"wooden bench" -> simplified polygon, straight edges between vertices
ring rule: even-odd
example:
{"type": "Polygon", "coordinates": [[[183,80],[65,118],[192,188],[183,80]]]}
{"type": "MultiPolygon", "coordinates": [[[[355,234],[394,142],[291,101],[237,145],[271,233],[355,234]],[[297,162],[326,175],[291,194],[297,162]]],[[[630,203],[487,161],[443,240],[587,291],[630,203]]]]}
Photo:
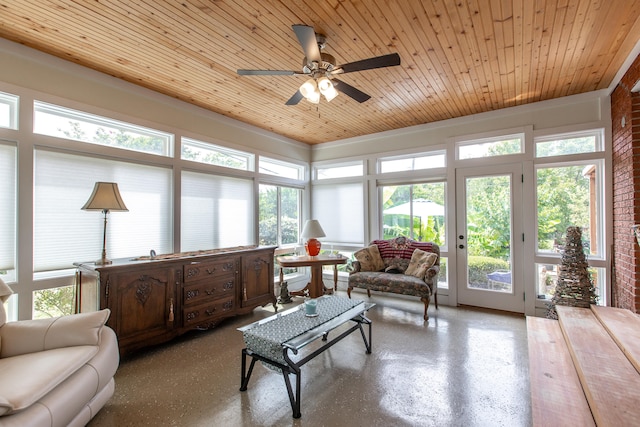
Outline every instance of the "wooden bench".
{"type": "Polygon", "coordinates": [[[616,308],[595,306],[584,308],[557,306],[559,321],[532,317],[527,317],[532,414],[533,426],[564,425],[579,425],[620,426],[637,425],[640,421],[640,317],[630,311],[616,308]]]}

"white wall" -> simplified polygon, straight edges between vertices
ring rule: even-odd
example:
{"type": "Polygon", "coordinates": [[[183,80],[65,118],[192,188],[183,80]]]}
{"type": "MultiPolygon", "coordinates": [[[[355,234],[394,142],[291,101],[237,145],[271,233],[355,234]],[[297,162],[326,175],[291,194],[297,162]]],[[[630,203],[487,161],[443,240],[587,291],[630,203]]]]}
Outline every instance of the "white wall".
{"type": "Polygon", "coordinates": [[[109,111],[116,112],[124,116],[134,117],[156,123],[227,142],[235,147],[242,146],[294,160],[308,162],[310,158],[310,150],[308,145],[257,128],[175,99],[140,87],[124,81],[0,38],[0,81],[39,92],[56,96],[109,111]]]}
{"type": "MultiPolygon", "coordinates": [[[[312,161],[316,162],[354,157],[365,157],[392,151],[413,150],[417,151],[424,147],[444,144],[453,138],[533,125],[534,132],[561,127],[579,126],[589,123],[597,123],[603,120],[603,104],[608,105],[608,90],[597,91],[593,92],[478,114],[400,129],[367,136],[353,138],[317,145],[312,148],[312,161]]],[[[604,117],[608,117],[609,113],[605,110],[604,117]]]]}

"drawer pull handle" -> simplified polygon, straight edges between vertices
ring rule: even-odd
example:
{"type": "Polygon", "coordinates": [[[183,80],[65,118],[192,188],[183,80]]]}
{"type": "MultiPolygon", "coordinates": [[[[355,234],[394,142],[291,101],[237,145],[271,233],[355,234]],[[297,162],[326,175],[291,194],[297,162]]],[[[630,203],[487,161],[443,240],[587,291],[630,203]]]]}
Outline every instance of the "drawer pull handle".
{"type": "Polygon", "coordinates": [[[216,270],[216,268],[207,268],[206,270],[208,274],[213,274],[216,270]]]}
{"type": "Polygon", "coordinates": [[[205,291],[207,295],[211,295],[215,293],[216,289],[217,288],[212,288],[208,290],[205,290],[205,291]]]}
{"type": "Polygon", "coordinates": [[[205,310],[205,313],[209,316],[213,315],[215,313],[216,309],[214,308],[210,309],[205,310]]]}

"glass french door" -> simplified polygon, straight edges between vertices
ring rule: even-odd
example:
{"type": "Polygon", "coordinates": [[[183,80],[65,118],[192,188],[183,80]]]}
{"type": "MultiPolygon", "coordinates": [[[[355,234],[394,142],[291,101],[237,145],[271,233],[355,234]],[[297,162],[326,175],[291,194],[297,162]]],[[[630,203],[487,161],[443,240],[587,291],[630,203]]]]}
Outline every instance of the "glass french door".
{"type": "Polygon", "coordinates": [[[457,266],[456,277],[458,300],[459,304],[524,313],[524,287],[522,278],[523,238],[522,209],[522,164],[517,164],[456,169],[456,203],[457,219],[456,248],[457,266]]]}

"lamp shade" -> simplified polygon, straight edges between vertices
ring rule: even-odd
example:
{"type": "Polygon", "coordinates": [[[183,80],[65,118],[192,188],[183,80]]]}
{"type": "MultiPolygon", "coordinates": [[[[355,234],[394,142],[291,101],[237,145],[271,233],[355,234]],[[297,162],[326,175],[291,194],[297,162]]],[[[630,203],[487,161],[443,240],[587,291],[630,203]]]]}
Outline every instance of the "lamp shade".
{"type": "Polygon", "coordinates": [[[119,192],[117,183],[105,182],[96,182],[92,193],[89,199],[81,209],[85,210],[128,211],[128,210],[123,201],[119,192]]]}
{"type": "Polygon", "coordinates": [[[311,219],[306,221],[301,235],[302,238],[310,238],[325,237],[326,235],[322,228],[318,220],[311,219]]]}

